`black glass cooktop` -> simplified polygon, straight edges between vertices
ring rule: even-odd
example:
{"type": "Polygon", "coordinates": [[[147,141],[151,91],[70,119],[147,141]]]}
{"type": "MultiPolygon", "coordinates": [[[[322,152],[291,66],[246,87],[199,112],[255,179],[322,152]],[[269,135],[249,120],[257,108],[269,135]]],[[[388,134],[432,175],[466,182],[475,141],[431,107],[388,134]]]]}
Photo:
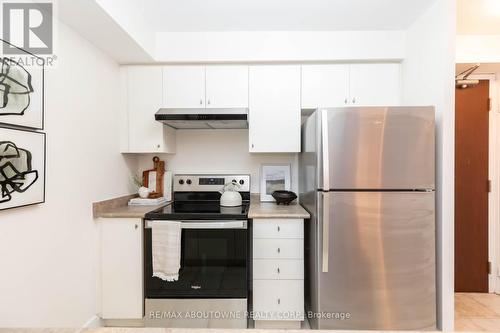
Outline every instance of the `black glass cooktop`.
{"type": "Polygon", "coordinates": [[[247,219],[249,206],[249,202],[245,201],[243,202],[242,206],[232,207],[224,207],[220,206],[220,201],[174,201],[173,203],[146,214],[145,219],[167,220],[168,219],[175,220],[198,219],[202,220],[207,219],[222,219],[226,220],[231,219],[247,219]]]}

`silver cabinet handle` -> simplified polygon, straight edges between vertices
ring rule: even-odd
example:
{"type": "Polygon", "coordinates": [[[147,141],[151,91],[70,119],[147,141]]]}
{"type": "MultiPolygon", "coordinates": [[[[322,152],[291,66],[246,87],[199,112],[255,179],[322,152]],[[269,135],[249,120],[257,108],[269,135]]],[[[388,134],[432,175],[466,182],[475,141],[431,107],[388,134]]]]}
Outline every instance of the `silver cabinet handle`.
{"type": "Polygon", "coordinates": [[[207,104],[210,105],[211,103],[209,99],[207,104]]]}
{"type": "Polygon", "coordinates": [[[356,98],[353,98],[352,101],[353,104],[357,103],[356,102],[356,98]]]}
{"type": "Polygon", "coordinates": [[[277,271],[277,273],[280,274],[280,268],[278,266],[277,271]]]}
{"type": "Polygon", "coordinates": [[[280,232],[280,226],[277,226],[277,231],[280,232]]]}
{"type": "Polygon", "coordinates": [[[280,253],[280,248],[277,248],[277,252],[280,253]]]}
{"type": "Polygon", "coordinates": [[[323,233],[322,238],[322,272],[328,272],[329,268],[329,262],[328,264],[329,258],[329,192],[323,192],[323,212],[322,221],[323,225],[322,232],[323,233]]]}
{"type": "Polygon", "coordinates": [[[200,105],[204,104],[203,103],[203,100],[201,98],[200,100],[200,105]]]}
{"type": "Polygon", "coordinates": [[[327,110],[323,110],[321,116],[322,140],[321,145],[322,143],[323,173],[323,187],[322,189],[326,191],[330,190],[329,173],[329,161],[328,156],[330,155],[328,146],[329,140],[328,125],[327,110]]]}
{"type": "Polygon", "coordinates": [[[251,147],[254,148],[254,144],[252,144],[251,147]]]}
{"type": "Polygon", "coordinates": [[[136,223],[134,227],[136,228],[134,229],[138,229],[138,225],[136,223]]]}
{"type": "Polygon", "coordinates": [[[348,102],[348,98],[345,98],[344,103],[347,104],[348,102]]]}
{"type": "Polygon", "coordinates": [[[277,301],[278,305],[280,304],[280,299],[279,297],[277,301]]]}
{"type": "Polygon", "coordinates": [[[157,148],[160,148],[162,146],[159,144],[157,144],[157,148]]]}

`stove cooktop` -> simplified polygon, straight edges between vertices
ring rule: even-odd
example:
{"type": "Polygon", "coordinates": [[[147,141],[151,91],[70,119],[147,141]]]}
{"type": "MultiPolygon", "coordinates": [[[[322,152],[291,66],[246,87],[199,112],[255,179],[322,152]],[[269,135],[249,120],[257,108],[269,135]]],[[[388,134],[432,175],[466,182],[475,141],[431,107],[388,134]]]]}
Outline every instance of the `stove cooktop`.
{"type": "Polygon", "coordinates": [[[166,206],[153,211],[145,215],[145,219],[156,220],[236,220],[247,219],[249,206],[249,202],[244,200],[242,206],[232,207],[226,207],[220,206],[220,201],[192,201],[176,201],[166,206]]]}

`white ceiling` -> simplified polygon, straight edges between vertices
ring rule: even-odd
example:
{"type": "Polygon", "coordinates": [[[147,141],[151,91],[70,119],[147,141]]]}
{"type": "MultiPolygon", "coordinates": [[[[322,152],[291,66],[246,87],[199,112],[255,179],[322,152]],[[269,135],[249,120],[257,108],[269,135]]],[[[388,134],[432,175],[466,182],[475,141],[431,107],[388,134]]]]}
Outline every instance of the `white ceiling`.
{"type": "Polygon", "coordinates": [[[500,34],[500,0],[457,0],[457,34],[500,34]]]}
{"type": "Polygon", "coordinates": [[[367,30],[402,30],[408,28],[415,19],[423,13],[434,0],[144,0],[147,8],[152,8],[152,17],[155,31],[292,31],[367,30]]]}

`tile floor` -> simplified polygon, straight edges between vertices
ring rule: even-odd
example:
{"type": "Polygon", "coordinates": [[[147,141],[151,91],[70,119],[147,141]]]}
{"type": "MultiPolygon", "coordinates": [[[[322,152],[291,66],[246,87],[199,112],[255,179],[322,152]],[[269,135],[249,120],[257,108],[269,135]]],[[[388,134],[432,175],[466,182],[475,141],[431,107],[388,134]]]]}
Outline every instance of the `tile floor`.
{"type": "Polygon", "coordinates": [[[483,293],[455,293],[455,331],[491,331],[500,332],[500,295],[483,293]]]}

